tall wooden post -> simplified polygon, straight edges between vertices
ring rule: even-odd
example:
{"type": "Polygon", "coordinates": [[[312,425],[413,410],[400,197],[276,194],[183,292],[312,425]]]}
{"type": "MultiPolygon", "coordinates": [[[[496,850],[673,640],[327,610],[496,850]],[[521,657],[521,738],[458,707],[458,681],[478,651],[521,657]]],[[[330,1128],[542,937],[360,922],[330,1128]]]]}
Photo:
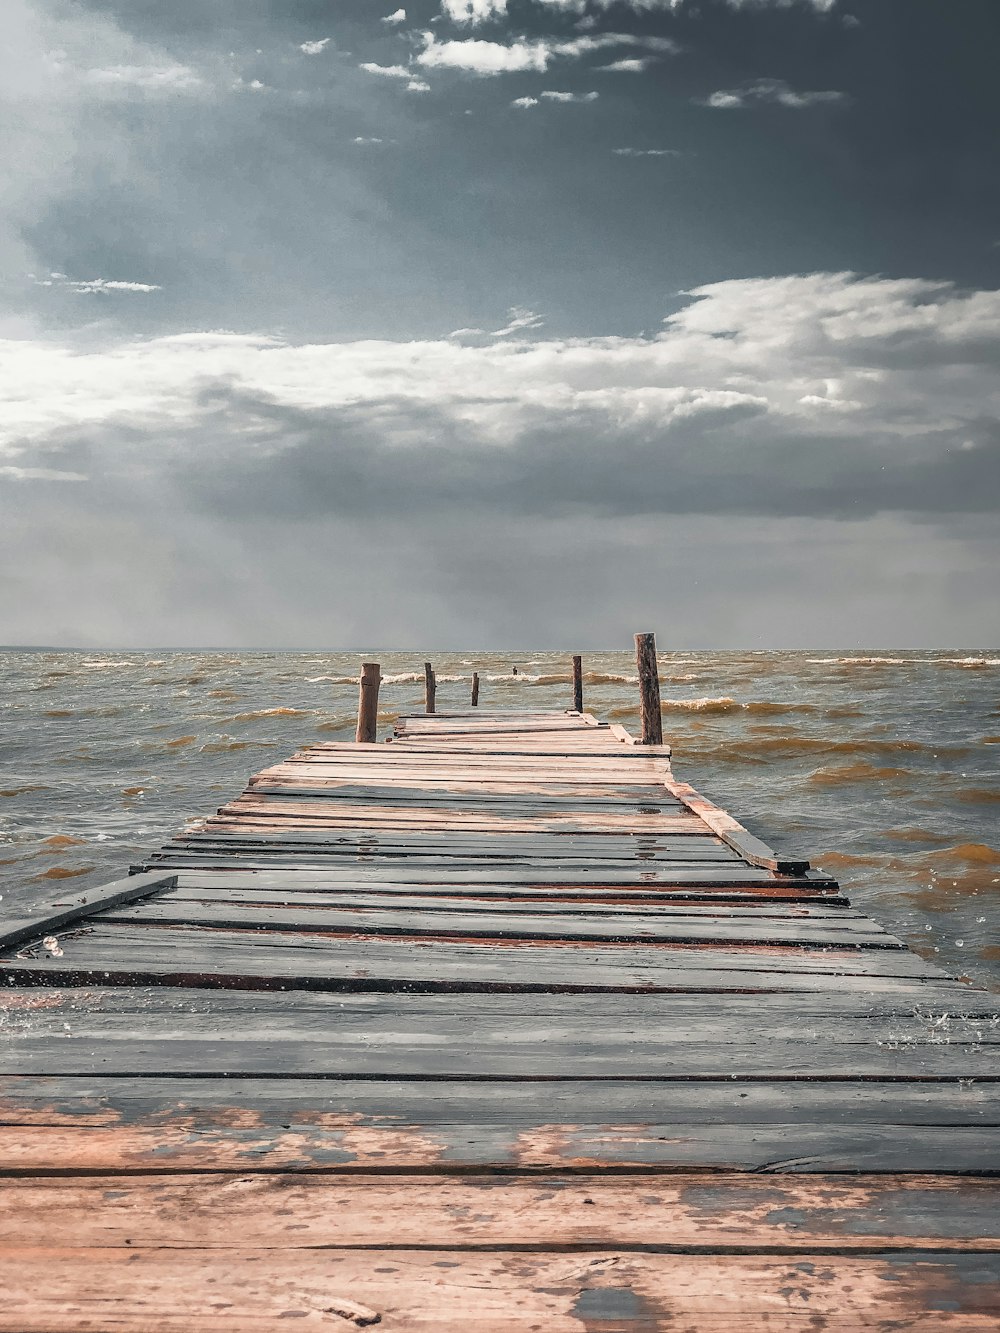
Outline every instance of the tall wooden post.
{"type": "Polygon", "coordinates": [[[360,681],[358,716],[356,735],[356,743],[374,743],[377,738],[377,716],[380,679],[380,667],[378,663],[363,663],[360,681]]]}
{"type": "Polygon", "coordinates": [[[656,656],[655,637],[653,633],[635,634],[636,656],[639,679],[641,704],[642,744],[662,745],[662,725],[658,673],[656,656]]]}
{"type": "Polygon", "coordinates": [[[573,670],[574,710],[580,713],[583,713],[583,687],[582,664],[582,656],[576,654],[573,658],[573,670]]]}
{"type": "Polygon", "coordinates": [[[471,703],[471,707],[477,707],[479,699],[479,676],[478,672],[474,672],[472,678],[471,703]]]}
{"type": "Polygon", "coordinates": [[[431,662],[425,662],[425,709],[426,713],[431,714],[435,713],[436,680],[433,668],[431,662]]]}

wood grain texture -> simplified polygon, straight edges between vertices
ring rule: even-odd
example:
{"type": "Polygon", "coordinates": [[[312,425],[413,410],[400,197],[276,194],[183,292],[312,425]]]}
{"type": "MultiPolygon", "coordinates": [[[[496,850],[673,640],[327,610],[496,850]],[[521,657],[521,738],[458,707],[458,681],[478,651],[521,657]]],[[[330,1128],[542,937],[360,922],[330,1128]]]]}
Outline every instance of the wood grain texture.
{"type": "Polygon", "coordinates": [[[170,1174],[13,1179],[5,1182],[0,1227],[0,1248],[112,1248],[126,1245],[184,1250],[355,1248],[483,1250],[485,1228],[492,1246],[629,1250],[678,1254],[695,1248],[745,1253],[854,1252],[929,1249],[944,1253],[1000,1251],[1000,1185],[990,1180],[933,1176],[775,1176],[684,1174],[554,1176],[543,1181],[529,1176],[402,1176],[390,1181],[352,1174],[219,1174],[210,1176],[170,1174]],[[419,1209],[399,1206],[410,1195],[421,1197],[419,1209]]]}
{"type": "Polygon", "coordinates": [[[916,1333],[995,1331],[1000,1299],[1000,1262],[995,1254],[927,1254],[910,1256],[809,1256],[674,1255],[498,1250],[488,1254],[412,1249],[362,1251],[132,1248],[12,1250],[4,1255],[5,1300],[0,1308],[0,1329],[18,1333],[47,1333],[52,1329],[198,1333],[202,1330],[286,1330],[292,1320],[302,1327],[413,1329],[545,1330],[549,1333],[674,1327],[687,1333],[754,1327],[785,1333],[821,1328],[900,1330],[916,1333]]]}

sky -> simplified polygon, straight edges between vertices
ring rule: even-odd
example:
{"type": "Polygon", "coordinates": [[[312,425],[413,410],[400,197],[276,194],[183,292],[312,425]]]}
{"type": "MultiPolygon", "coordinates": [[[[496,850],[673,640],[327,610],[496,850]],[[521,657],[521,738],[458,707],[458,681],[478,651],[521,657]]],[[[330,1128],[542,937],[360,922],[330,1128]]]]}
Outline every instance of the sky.
{"type": "Polygon", "coordinates": [[[408,0],[405,8],[359,0],[6,0],[0,89],[0,642],[71,646],[627,648],[635,631],[656,630],[661,648],[997,647],[1000,482],[1000,79],[1000,7],[995,0],[408,0]]]}

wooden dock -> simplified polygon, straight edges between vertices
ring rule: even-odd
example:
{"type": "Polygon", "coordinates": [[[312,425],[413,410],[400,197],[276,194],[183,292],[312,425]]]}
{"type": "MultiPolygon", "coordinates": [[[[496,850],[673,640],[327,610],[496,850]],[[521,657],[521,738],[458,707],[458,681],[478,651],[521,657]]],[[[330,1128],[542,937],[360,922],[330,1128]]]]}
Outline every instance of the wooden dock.
{"type": "Polygon", "coordinates": [[[771,850],[672,774],[668,754],[584,713],[475,711],[401,717],[390,745],[316,744],[255,776],[243,794],[110,887],[54,899],[0,929],[0,1174],[1,1333],[200,1332],[364,1327],[562,1333],[877,1330],[982,1331],[1000,1328],[998,1000],[946,976],[850,905],[833,880],[771,850]]]}

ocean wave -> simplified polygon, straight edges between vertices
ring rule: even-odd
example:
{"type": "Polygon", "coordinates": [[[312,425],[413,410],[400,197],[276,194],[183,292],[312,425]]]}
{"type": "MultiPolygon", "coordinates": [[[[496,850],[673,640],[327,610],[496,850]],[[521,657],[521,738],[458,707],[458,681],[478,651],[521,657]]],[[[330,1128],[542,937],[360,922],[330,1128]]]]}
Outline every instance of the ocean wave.
{"type": "Polygon", "coordinates": [[[936,865],[942,862],[958,862],[971,866],[1000,866],[1000,850],[983,843],[963,843],[925,854],[926,863],[936,865]]]}
{"type": "Polygon", "coordinates": [[[63,879],[77,877],[89,873],[93,867],[88,865],[81,867],[74,868],[59,866],[55,866],[32,877],[33,882],[55,879],[63,879]]]}
{"type": "Polygon", "coordinates": [[[990,788],[966,788],[951,792],[951,798],[967,804],[1000,804],[1000,789],[990,788]]]}
{"type": "Polygon", "coordinates": [[[274,707],[237,714],[233,720],[239,722],[248,722],[261,720],[274,717],[307,717],[312,715],[312,711],[286,707],[274,707]]]}
{"type": "MultiPolygon", "coordinates": [[[[136,661],[128,660],[92,660],[79,663],[79,668],[85,670],[104,670],[136,667],[144,664],[136,661]]],[[[55,673],[49,672],[50,675],[55,673]]]]}
{"type": "Polygon", "coordinates": [[[205,754],[232,752],[253,748],[263,748],[268,749],[275,748],[275,743],[259,740],[238,740],[226,735],[215,741],[209,741],[199,747],[200,752],[205,754]]]}
{"type": "Polygon", "coordinates": [[[870,656],[849,657],[811,658],[805,660],[811,664],[860,666],[919,665],[921,659],[913,658],[870,656]]]}
{"type": "Polygon", "coordinates": [[[340,676],[320,675],[318,676],[305,678],[306,683],[316,683],[325,682],[335,684],[344,685],[359,684],[360,677],[356,676],[340,676]]]}
{"type": "Polygon", "coordinates": [[[321,732],[336,732],[347,731],[356,726],[356,718],[352,715],[345,715],[341,717],[336,716],[316,725],[315,730],[321,732]]]}
{"type": "Polygon", "coordinates": [[[808,780],[814,784],[827,786],[904,780],[915,776],[910,770],[893,767],[877,767],[865,762],[820,768],[810,774],[808,780]]]}
{"type": "Polygon", "coordinates": [[[730,713],[740,710],[743,706],[734,699],[727,696],[720,697],[705,697],[686,700],[677,700],[667,699],[661,701],[661,712],[682,711],[690,711],[715,714],[730,713]]]}
{"type": "Polygon", "coordinates": [[[1000,667],[1000,658],[984,657],[965,657],[963,658],[941,658],[933,659],[935,664],[949,666],[964,669],[978,669],[994,667],[1000,667]]]}
{"type": "Polygon", "coordinates": [[[688,711],[701,713],[722,714],[741,712],[754,716],[778,716],[791,713],[813,713],[817,711],[816,706],[805,703],[763,700],[739,701],[729,696],[701,697],[687,700],[669,699],[661,700],[661,712],[688,711]]]}
{"type": "MultiPolygon", "coordinates": [[[[609,684],[622,684],[637,685],[639,681],[638,675],[632,675],[596,672],[585,672],[583,678],[585,683],[594,685],[609,684]]],[[[570,675],[558,679],[568,681],[572,679],[570,675]]]]}

